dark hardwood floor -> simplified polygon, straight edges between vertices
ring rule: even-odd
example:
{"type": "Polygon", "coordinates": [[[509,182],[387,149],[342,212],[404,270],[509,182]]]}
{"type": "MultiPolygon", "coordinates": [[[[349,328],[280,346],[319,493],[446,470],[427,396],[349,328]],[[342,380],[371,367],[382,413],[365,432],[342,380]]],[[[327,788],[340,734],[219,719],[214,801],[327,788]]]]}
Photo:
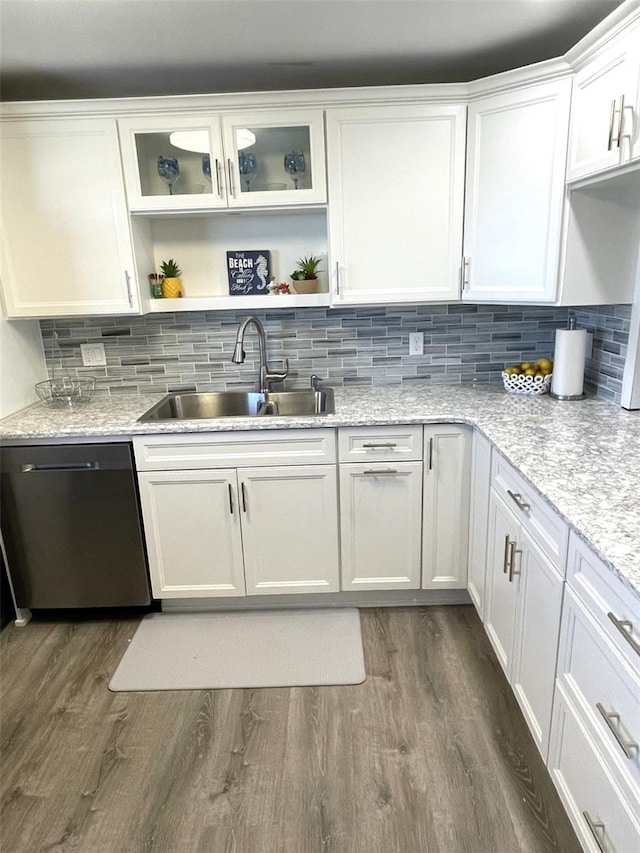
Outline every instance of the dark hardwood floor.
{"type": "Polygon", "coordinates": [[[366,683],[351,687],[126,693],[110,693],[106,686],[134,633],[138,620],[34,621],[22,630],[10,625],[0,635],[1,722],[0,845],[1,852],[70,851],[85,853],[326,853],[575,853],[579,845],[472,606],[373,609],[361,611],[367,673],[366,683]]]}

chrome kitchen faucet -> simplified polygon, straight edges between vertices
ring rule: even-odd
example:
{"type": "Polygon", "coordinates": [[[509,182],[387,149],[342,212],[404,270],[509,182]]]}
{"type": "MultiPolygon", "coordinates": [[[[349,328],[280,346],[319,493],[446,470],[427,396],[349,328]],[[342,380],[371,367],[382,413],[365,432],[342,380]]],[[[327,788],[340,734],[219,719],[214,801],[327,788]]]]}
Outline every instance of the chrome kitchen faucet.
{"type": "Polygon", "coordinates": [[[264,394],[269,393],[271,383],[284,381],[288,374],[288,359],[284,359],[284,371],[278,371],[270,370],[267,363],[266,346],[266,333],[262,324],[257,317],[250,315],[244,319],[238,329],[232,360],[236,364],[244,363],[246,355],[243,348],[244,336],[247,326],[251,324],[255,325],[259,340],[259,391],[264,394]]]}

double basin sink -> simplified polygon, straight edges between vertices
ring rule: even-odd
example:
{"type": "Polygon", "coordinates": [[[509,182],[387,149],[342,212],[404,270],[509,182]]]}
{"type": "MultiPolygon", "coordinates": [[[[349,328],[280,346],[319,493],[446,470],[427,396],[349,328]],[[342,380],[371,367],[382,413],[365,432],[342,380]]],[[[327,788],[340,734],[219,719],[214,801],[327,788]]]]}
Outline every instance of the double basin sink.
{"type": "Polygon", "coordinates": [[[328,388],[321,390],[295,390],[263,393],[259,392],[242,392],[230,391],[206,393],[173,393],[166,396],[139,418],[139,422],[149,422],[183,420],[210,419],[229,417],[260,417],[271,416],[290,417],[332,414],[335,410],[333,389],[328,388]]]}

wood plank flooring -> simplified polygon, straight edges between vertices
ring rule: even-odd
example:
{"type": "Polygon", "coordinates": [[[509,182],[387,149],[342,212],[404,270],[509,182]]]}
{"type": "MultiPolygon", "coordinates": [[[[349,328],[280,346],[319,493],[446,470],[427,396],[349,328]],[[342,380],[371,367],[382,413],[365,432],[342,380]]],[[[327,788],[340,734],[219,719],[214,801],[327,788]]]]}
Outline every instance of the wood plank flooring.
{"type": "Polygon", "coordinates": [[[138,620],[36,621],[21,630],[9,625],[0,636],[1,739],[0,850],[4,853],[71,851],[83,853],[430,853],[578,853],[579,845],[472,606],[361,610],[367,677],[365,684],[350,687],[127,693],[110,693],[106,686],[134,633],[138,620]]]}

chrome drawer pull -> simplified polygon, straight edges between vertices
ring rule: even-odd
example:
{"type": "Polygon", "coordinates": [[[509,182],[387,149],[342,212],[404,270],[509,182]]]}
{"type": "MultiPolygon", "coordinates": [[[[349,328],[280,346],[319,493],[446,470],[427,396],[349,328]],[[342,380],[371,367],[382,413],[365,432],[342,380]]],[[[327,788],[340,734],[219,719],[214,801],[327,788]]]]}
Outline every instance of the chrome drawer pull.
{"type": "Polygon", "coordinates": [[[605,830],[605,824],[600,821],[594,821],[587,811],[583,811],[583,815],[599,849],[603,853],[608,853],[604,846],[605,830]],[[600,837],[599,832],[602,834],[602,838],[600,837]]]}
{"type": "Polygon", "coordinates": [[[373,449],[393,448],[397,447],[397,443],[391,442],[381,442],[379,443],[363,443],[362,448],[373,449]]]}
{"type": "Polygon", "coordinates": [[[640,746],[636,741],[630,740],[624,740],[618,728],[621,722],[620,715],[615,711],[607,712],[601,703],[597,703],[596,708],[600,713],[612,734],[625,755],[627,759],[633,759],[632,749],[636,751],[640,750],[640,746]]]}
{"type": "Polygon", "coordinates": [[[517,543],[514,541],[509,543],[509,558],[508,562],[509,568],[509,575],[508,579],[510,583],[514,581],[513,580],[514,576],[520,574],[520,570],[515,570],[514,562],[516,553],[522,555],[522,550],[516,548],[517,543]]]}
{"type": "Polygon", "coordinates": [[[370,469],[372,470],[367,470],[363,471],[363,475],[391,475],[398,474],[398,471],[395,469],[386,469],[376,470],[370,469]]]}
{"type": "Polygon", "coordinates": [[[530,504],[524,501],[520,493],[513,493],[511,490],[507,489],[507,492],[516,504],[520,510],[529,511],[531,508],[530,504]]]}
{"type": "Polygon", "coordinates": [[[633,635],[633,623],[628,620],[619,620],[612,612],[608,612],[608,617],[639,656],[640,654],[640,646],[634,638],[633,635]]]}

